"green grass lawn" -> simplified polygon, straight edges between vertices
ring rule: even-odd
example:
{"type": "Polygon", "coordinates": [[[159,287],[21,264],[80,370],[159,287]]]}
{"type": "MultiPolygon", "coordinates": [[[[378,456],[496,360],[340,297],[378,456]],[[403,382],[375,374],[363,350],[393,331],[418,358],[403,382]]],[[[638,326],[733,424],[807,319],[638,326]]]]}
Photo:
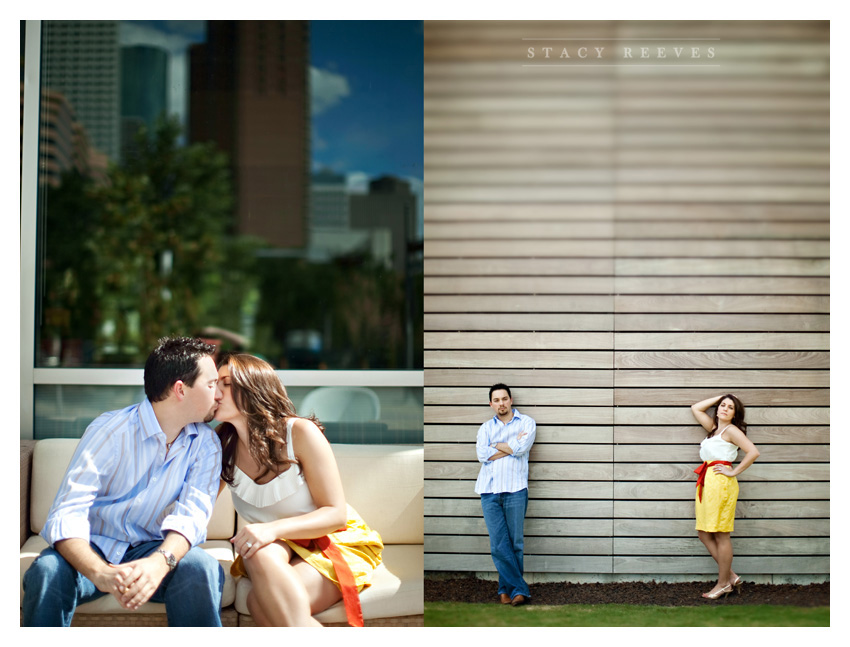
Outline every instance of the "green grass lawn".
{"type": "Polygon", "coordinates": [[[801,607],[762,605],[724,606],[710,604],[694,607],[671,607],[613,604],[585,605],[529,605],[516,608],[494,604],[479,604],[448,602],[430,602],[425,604],[425,627],[469,626],[512,627],[558,627],[562,626],[583,627],[698,627],[712,626],[733,627],[779,627],[792,626],[797,627],[830,626],[829,607],[801,607]]]}

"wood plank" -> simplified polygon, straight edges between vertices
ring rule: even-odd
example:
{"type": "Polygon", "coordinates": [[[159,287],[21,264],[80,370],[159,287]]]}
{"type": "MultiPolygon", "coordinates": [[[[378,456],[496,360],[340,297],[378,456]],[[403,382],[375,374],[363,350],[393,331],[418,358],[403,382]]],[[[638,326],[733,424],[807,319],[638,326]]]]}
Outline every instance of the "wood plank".
{"type": "MultiPolygon", "coordinates": [[[[773,425],[789,424],[794,425],[829,425],[829,409],[821,407],[746,407],[746,423],[773,425]]],[[[617,407],[614,411],[614,423],[618,425],[658,424],[672,424],[685,425],[695,421],[690,408],[680,407],[671,408],[665,407],[617,407]]]]}
{"type": "MultiPolygon", "coordinates": [[[[611,165],[616,162],[626,165],[635,165],[639,164],[709,166],[722,165],[734,167],[759,165],[801,167],[799,166],[829,167],[829,150],[815,148],[807,149],[761,145],[745,149],[713,148],[709,145],[683,150],[664,148],[658,150],[646,149],[620,149],[615,153],[609,149],[585,149],[579,152],[569,149],[512,148],[508,149],[465,149],[431,147],[424,152],[425,174],[431,168],[466,168],[471,166],[512,168],[543,164],[559,166],[575,164],[577,159],[583,164],[594,166],[611,165]]],[[[728,203],[730,212],[725,219],[734,219],[732,213],[743,208],[771,206],[790,206],[779,203],[754,204],[728,203]]],[[[710,207],[715,205],[695,203],[700,207],[710,207]]],[[[627,206],[632,207],[639,205],[635,203],[627,206]]]]}
{"type": "MultiPolygon", "coordinates": [[[[829,501],[788,502],[784,501],[746,501],[739,499],[735,514],[736,520],[747,518],[829,518],[829,501]]],[[[693,518],[693,501],[614,501],[614,517],[621,518],[693,518]]]]}
{"type": "MultiPolygon", "coordinates": [[[[614,557],[614,573],[647,574],[654,573],[685,573],[716,574],[717,567],[711,558],[689,557],[643,557],[637,556],[621,557],[614,557]]],[[[735,560],[735,570],[742,573],[761,573],[784,574],[802,573],[809,574],[830,573],[829,557],[751,557],[745,556],[735,560]]]]}
{"type": "Polygon", "coordinates": [[[709,387],[716,388],[720,391],[729,389],[761,387],[783,388],[788,387],[829,387],[829,371],[759,370],[702,370],[698,371],[666,370],[631,370],[615,372],[616,387],[709,387]]]}
{"type": "MultiPolygon", "coordinates": [[[[808,482],[754,483],[750,482],[741,487],[740,496],[750,500],[775,500],[780,492],[782,497],[796,500],[829,499],[830,487],[829,482],[808,482]]],[[[695,495],[695,483],[647,482],[618,482],[614,483],[614,499],[622,500],[693,500],[695,495]]],[[[564,487],[565,493],[569,489],[564,487]]]]}
{"type": "MultiPolygon", "coordinates": [[[[613,391],[609,389],[592,388],[588,389],[568,388],[517,388],[511,387],[513,402],[515,407],[543,405],[596,406],[613,406],[613,391]]],[[[488,389],[480,387],[455,387],[451,388],[433,387],[425,387],[424,396],[425,405],[480,405],[487,402],[488,389]]],[[[698,402],[699,398],[689,402],[698,402]]]]}
{"type": "MultiPolygon", "coordinates": [[[[538,425],[536,442],[549,443],[576,443],[609,444],[613,442],[613,428],[609,426],[555,425],[538,425]]],[[[461,425],[445,424],[428,424],[425,428],[425,442],[434,443],[446,442],[450,443],[475,442],[480,424],[461,425]]],[[[704,436],[696,433],[692,436],[694,444],[698,443],[704,436]]],[[[683,437],[679,436],[677,442],[682,443],[683,437]]]]}
{"type": "MultiPolygon", "coordinates": [[[[727,294],[758,294],[765,295],[776,294],[829,295],[829,278],[772,277],[738,276],[725,278],[721,281],[716,277],[676,277],[656,276],[648,277],[616,276],[614,280],[613,291],[618,294],[716,294],[720,292],[727,294]]],[[[593,287],[605,288],[606,284],[588,286],[588,291],[593,287]]],[[[541,294],[544,290],[535,290],[541,294]]]]}
{"type": "MultiPolygon", "coordinates": [[[[430,313],[471,313],[476,312],[497,313],[512,312],[517,313],[558,312],[579,313],[595,312],[614,313],[616,297],[612,295],[498,295],[424,295],[424,309],[430,313]]],[[[499,289],[494,285],[492,289],[499,289]]]]}
{"type": "MultiPolygon", "coordinates": [[[[705,436],[704,429],[691,426],[668,427],[618,426],[613,428],[614,442],[618,444],[664,444],[699,443],[705,436]]],[[[830,439],[830,426],[811,426],[799,427],[748,425],[747,435],[756,444],[828,444],[830,439]]]]}
{"type": "Polygon", "coordinates": [[[615,351],[614,356],[614,366],[618,369],[677,369],[681,368],[698,369],[713,369],[729,367],[733,370],[746,369],[789,369],[829,369],[829,353],[812,351],[734,351],[710,352],[650,351],[646,352],[632,351],[615,351]]]}
{"type": "MultiPolygon", "coordinates": [[[[554,463],[547,463],[531,462],[529,468],[530,481],[556,480],[563,481],[571,480],[580,481],[610,481],[613,477],[614,465],[609,462],[601,463],[591,462],[579,463],[564,461],[554,463]]],[[[474,482],[480,471],[480,462],[458,462],[435,459],[426,461],[424,465],[425,478],[448,479],[465,479],[474,482]]]]}
{"type": "MultiPolygon", "coordinates": [[[[830,523],[828,519],[736,519],[734,535],[736,539],[743,537],[766,537],[772,539],[783,537],[830,537],[830,523]]],[[[695,520],[691,519],[618,519],[614,521],[614,536],[621,537],[691,537],[696,535],[695,520]]],[[[437,521],[429,517],[426,521],[426,531],[431,524],[437,521]]]]}
{"type": "MultiPolygon", "coordinates": [[[[539,424],[612,425],[614,412],[610,407],[544,407],[524,406],[521,412],[532,417],[539,424]]],[[[490,418],[486,413],[493,412],[489,408],[485,411],[478,407],[429,405],[425,407],[425,423],[471,423],[476,422],[480,424],[490,418]]]]}
{"type": "Polygon", "coordinates": [[[614,334],[613,346],[617,351],[640,350],[756,350],[765,351],[772,350],[793,351],[816,350],[829,351],[829,333],[809,332],[753,332],[651,333],[631,333],[619,332],[614,334]]]}
{"type": "MultiPolygon", "coordinates": [[[[503,350],[498,352],[469,350],[435,351],[428,350],[424,354],[424,364],[426,369],[435,368],[482,368],[501,369],[521,366],[525,368],[560,369],[613,369],[613,351],[569,351],[503,350]]],[[[822,366],[812,366],[808,368],[825,368],[822,366]]]]}
{"type": "MultiPolygon", "coordinates": [[[[680,221],[687,220],[699,222],[714,221],[731,221],[735,223],[743,221],[767,221],[771,222],[790,221],[829,221],[830,215],[829,205],[811,204],[735,204],[731,205],[721,204],[705,204],[685,202],[680,204],[630,204],[618,205],[616,211],[616,219],[620,222],[627,220],[659,220],[680,221]]],[[[725,151],[731,156],[738,157],[754,151],[736,149],[725,151]]],[[[709,151],[702,151],[698,154],[700,158],[709,151]]],[[[713,152],[720,155],[719,149],[713,152]]]]}
{"type": "MultiPolygon", "coordinates": [[[[559,519],[541,519],[534,518],[525,520],[524,531],[525,536],[564,537],[576,536],[581,537],[604,537],[611,544],[612,528],[612,521],[608,519],[587,519],[573,518],[567,523],[559,519]]],[[[427,517],[425,521],[426,539],[431,534],[472,535],[488,536],[487,528],[482,516],[476,517],[427,517]]]]}
{"type": "MultiPolygon", "coordinates": [[[[737,478],[739,483],[789,481],[819,481],[828,482],[830,478],[829,463],[783,463],[769,464],[761,463],[761,458],[737,478]]],[[[688,481],[695,484],[696,477],[693,471],[702,463],[698,458],[682,463],[661,463],[648,461],[639,463],[617,463],[613,465],[613,479],[618,482],[623,481],[688,481]]]]}
{"type": "Polygon", "coordinates": [[[612,387],[614,383],[614,370],[573,370],[509,368],[495,373],[491,370],[479,369],[429,369],[425,371],[425,386],[452,386],[457,387],[472,386],[486,390],[496,381],[501,381],[513,388],[546,386],[559,387],[612,387]]]}
{"type": "MultiPolygon", "coordinates": [[[[578,204],[574,205],[552,204],[525,204],[521,203],[457,205],[449,204],[437,204],[427,200],[424,209],[425,231],[429,235],[431,225],[443,222],[466,222],[485,221],[487,225],[494,223],[533,220],[545,220],[557,222],[568,221],[613,221],[615,216],[615,207],[611,204],[578,204]]],[[[606,163],[613,164],[616,160],[612,157],[606,157],[606,163]]],[[[582,158],[580,163],[585,164],[586,160],[582,158]]],[[[437,168],[446,164],[442,162],[437,168]]],[[[797,211],[791,215],[798,216],[797,211]]]]}
{"type": "MultiPolygon", "coordinates": [[[[424,316],[424,330],[429,331],[550,331],[611,331],[614,326],[614,314],[540,313],[531,318],[526,314],[504,313],[473,313],[433,314],[426,312],[424,316]]],[[[828,316],[824,320],[816,319],[820,315],[792,315],[804,318],[809,317],[813,320],[798,320],[785,322],[789,329],[791,325],[803,326],[807,329],[828,329],[828,316]]],[[[761,328],[765,325],[759,321],[755,321],[750,324],[761,328]]],[[[737,315],[737,317],[758,317],[758,315],[737,315]]],[[[635,323],[646,325],[642,320],[635,323]]]]}
{"type": "MultiPolygon", "coordinates": [[[[829,555],[830,543],[829,538],[743,538],[735,537],[734,543],[735,559],[745,556],[766,557],[780,555],[796,556],[821,555],[829,555]]],[[[627,538],[615,537],[613,541],[613,555],[621,556],[632,555],[655,556],[703,556],[706,550],[701,541],[696,536],[687,538],[627,538]]]]}
{"type": "MultiPolygon", "coordinates": [[[[735,395],[744,403],[745,407],[758,406],[829,406],[829,389],[736,389],[735,395]]],[[[634,406],[644,404],[658,404],[687,406],[717,395],[716,389],[674,389],[666,390],[662,393],[655,389],[630,388],[632,389],[615,389],[613,401],[618,406],[634,406]]]]}
{"type": "MultiPolygon", "coordinates": [[[[610,240],[581,240],[577,241],[565,239],[527,239],[516,241],[507,241],[478,238],[467,240],[425,240],[425,255],[430,258],[449,257],[482,258],[521,258],[533,265],[528,259],[570,257],[578,258],[595,257],[609,258],[615,256],[614,252],[616,241],[610,240]]],[[[608,189],[581,189],[586,195],[582,195],[575,189],[576,194],[573,199],[585,201],[591,199],[591,193],[595,190],[598,194],[595,199],[602,200],[607,198],[601,194],[608,189]]],[[[805,254],[779,254],[780,249],[774,250],[764,249],[760,257],[771,251],[776,251],[778,256],[802,256],[805,254]]],[[[448,188],[441,191],[429,189],[429,195],[435,193],[441,194],[448,193],[448,188]]],[[[475,200],[476,193],[464,188],[469,192],[466,200],[475,200]]],[[[809,256],[824,256],[827,254],[810,253],[809,256]]],[[[540,195],[541,200],[546,196],[540,195]]],[[[511,199],[508,195],[505,200],[511,199]]]]}
{"type": "Polygon", "coordinates": [[[493,277],[489,276],[455,277],[440,277],[426,276],[424,282],[424,292],[426,296],[441,294],[479,294],[491,292],[496,287],[502,294],[522,294],[526,293],[549,294],[598,294],[613,295],[615,291],[615,279],[607,276],[578,276],[493,277]]]}
{"type": "Polygon", "coordinates": [[[628,277],[586,276],[520,276],[495,278],[491,276],[426,276],[424,282],[425,295],[448,294],[488,294],[495,286],[504,294],[648,294],[714,294],[721,292],[728,294],[784,294],[829,295],[829,278],[771,277],[729,277],[721,282],[715,277],[628,277]]]}
{"type": "MultiPolygon", "coordinates": [[[[613,447],[609,445],[590,445],[568,444],[563,445],[555,444],[535,443],[530,452],[530,461],[544,461],[548,462],[569,461],[603,461],[610,462],[613,457],[613,447]]],[[[476,460],[475,448],[474,444],[453,444],[429,443],[425,446],[425,461],[439,461],[463,461],[476,460]]]]}
{"type": "MultiPolygon", "coordinates": [[[[668,240],[664,239],[650,242],[635,240],[614,240],[614,255],[618,257],[648,257],[652,258],[681,256],[683,248],[687,249],[689,258],[733,257],[742,258],[783,257],[790,258],[825,258],[829,256],[829,241],[807,240],[718,240],[682,239],[668,240]]],[[[718,196],[713,196],[709,190],[696,191],[699,187],[682,187],[674,192],[662,187],[631,192],[645,194],[644,200],[657,199],[665,191],[671,192],[667,199],[683,199],[674,195],[682,192],[684,196],[688,190],[699,194],[691,197],[698,201],[701,193],[704,199],[717,199],[721,193],[725,194],[724,200],[744,199],[745,190],[753,190],[747,187],[739,191],[732,191],[730,187],[717,188],[718,196]]],[[[618,186],[618,195],[621,200],[636,199],[623,196],[627,192],[625,187],[618,186]]],[[[766,200],[767,196],[755,196],[755,190],[750,199],[766,200]]],[[[804,193],[807,187],[797,187],[792,190],[804,193]]],[[[780,199],[778,188],[773,199],[780,199]]],[[[810,201],[815,201],[813,196],[807,196],[810,201]]],[[[770,193],[769,187],[765,187],[765,193],[770,193]]]]}
{"type": "MultiPolygon", "coordinates": [[[[610,501],[589,501],[567,500],[561,501],[535,500],[529,500],[526,518],[553,518],[562,520],[573,517],[610,519],[615,505],[610,501]]],[[[425,516],[465,516],[481,515],[481,505],[478,499],[425,499],[425,516]]]]}
{"type": "Polygon", "coordinates": [[[653,276],[657,275],[676,276],[727,276],[731,277],[750,276],[829,276],[829,262],[826,254],[823,258],[675,258],[618,258],[614,260],[614,273],[618,276],[653,276]]]}
{"type": "MultiPolygon", "coordinates": [[[[534,555],[600,555],[611,556],[612,538],[561,537],[554,538],[530,536],[526,533],[524,547],[524,557],[534,555]]],[[[490,554],[490,542],[488,536],[464,536],[428,535],[425,538],[425,549],[426,553],[463,554],[490,554]]]]}
{"type": "MultiPolygon", "coordinates": [[[[432,258],[445,257],[490,258],[495,257],[533,259],[539,258],[574,257],[662,258],[680,256],[684,247],[689,250],[689,259],[704,258],[827,258],[829,254],[829,241],[807,240],[705,240],[689,239],[655,240],[650,244],[634,240],[616,240],[524,239],[511,241],[478,238],[463,240],[425,240],[425,256],[432,258]]],[[[468,188],[455,190],[447,189],[429,189],[435,200],[470,202],[493,200],[524,200],[521,188],[512,188],[501,191],[478,191],[468,188]]],[[[609,189],[599,188],[546,190],[536,186],[534,193],[539,201],[594,200],[611,200],[609,189]]],[[[659,198],[647,192],[646,200],[659,198]]],[[[682,191],[693,191],[696,187],[682,187],[682,191]]],[[[669,199],[681,199],[671,195],[669,199]]]]}
{"type": "MultiPolygon", "coordinates": [[[[829,462],[829,445],[768,445],[760,444],[758,448],[760,452],[759,460],[766,463],[771,462],[829,462]]],[[[614,445],[614,462],[634,462],[657,461],[660,453],[658,447],[653,445],[614,445]]],[[[700,465],[699,452],[699,447],[695,445],[665,445],[663,451],[664,457],[672,461],[692,462],[696,465],[700,465]]],[[[739,452],[736,461],[743,459],[743,454],[739,452]]]]}
{"type": "MultiPolygon", "coordinates": [[[[609,482],[592,482],[530,481],[529,486],[529,491],[535,499],[557,499],[561,500],[574,499],[611,499],[614,491],[613,484],[609,482]]],[[[425,497],[436,498],[469,498],[480,499],[479,495],[474,492],[474,482],[470,481],[444,480],[430,479],[425,481],[424,489],[425,497]]]]}
{"type": "MultiPolygon", "coordinates": [[[[736,332],[740,331],[801,332],[807,331],[816,332],[829,332],[829,319],[828,315],[808,314],[666,314],[627,314],[619,313],[613,318],[616,332],[648,331],[646,332],[711,331],[718,332],[725,331],[736,332]]],[[[456,317],[460,319],[463,315],[430,315],[437,317],[456,317]]],[[[580,324],[591,323],[580,320],[580,324]]],[[[594,315],[579,315],[583,317],[589,317],[594,315]]],[[[583,327],[578,329],[586,330],[591,328],[583,327]]],[[[540,315],[535,318],[541,318],[546,315],[540,315]]],[[[563,315],[548,315],[555,317],[563,315]]]]}
{"type": "MultiPolygon", "coordinates": [[[[643,221],[635,220],[619,221],[615,221],[613,236],[620,239],[708,238],[719,239],[829,239],[829,221],[815,221],[793,222],[751,221],[746,223],[722,221],[643,221]]],[[[748,176],[747,169],[731,168],[726,171],[729,175],[739,175],[739,181],[748,176]]],[[[656,179],[661,174],[666,178],[673,169],[650,169],[656,179]]],[[[797,176],[800,169],[785,169],[788,176],[797,176]]],[[[780,177],[779,169],[762,171],[780,177]]],[[[692,174],[699,172],[706,173],[705,169],[687,170],[692,174]]],[[[826,169],[812,172],[826,173],[826,169]]]]}
{"type": "MultiPolygon", "coordinates": [[[[710,221],[729,221],[736,223],[755,221],[778,222],[828,222],[830,218],[830,205],[814,204],[704,204],[687,201],[677,204],[664,203],[654,204],[582,204],[578,205],[513,203],[509,204],[474,204],[470,205],[438,204],[426,201],[424,212],[426,231],[429,224],[441,221],[484,221],[488,222],[526,220],[615,220],[619,223],[626,221],[690,221],[700,223],[710,221]]],[[[711,164],[718,164],[717,155],[728,155],[727,164],[741,156],[760,152],[756,150],[702,150],[688,156],[692,164],[707,155],[711,164]]],[[[451,157],[439,160],[434,166],[450,165],[451,157]]],[[[623,163],[613,157],[605,157],[607,164],[623,163]]],[[[537,164],[551,165],[552,159],[540,159],[537,164]]],[[[766,156],[777,156],[777,151],[760,151],[766,156]]],[[[471,165],[460,157],[457,165],[465,167],[471,165]]],[[[670,164],[680,165],[683,160],[673,159],[670,164]]],[[[587,160],[583,157],[577,163],[588,164],[587,160]]],[[[745,164],[755,163],[745,157],[745,164]]],[[[828,166],[828,153],[823,165],[828,166]]],[[[622,151],[619,155],[626,155],[629,151],[622,151]]],[[[575,157],[570,157],[571,162],[576,163],[575,157]]],[[[527,165],[523,160],[519,165],[527,165]]]]}
{"type": "MultiPolygon", "coordinates": [[[[613,298],[615,313],[652,313],[656,312],[671,313],[756,313],[829,313],[829,297],[820,296],[782,295],[702,295],[698,296],[684,295],[618,295],[613,298]]],[[[560,302],[554,296],[542,295],[537,300],[549,306],[547,310],[554,310],[560,302]]],[[[467,300],[480,298],[466,296],[467,300]]],[[[611,305],[600,301],[600,305],[611,305]]],[[[515,294],[510,300],[517,299],[515,294]]],[[[574,300],[579,297],[569,297],[574,300]]],[[[459,299],[465,297],[453,297],[459,299]]]]}
{"type": "MultiPolygon", "coordinates": [[[[573,557],[567,556],[542,556],[530,555],[524,558],[525,573],[541,572],[566,573],[611,573],[611,557],[598,557],[582,555],[573,557]]],[[[426,571],[457,571],[464,572],[469,571],[486,572],[495,571],[492,560],[489,555],[457,555],[438,553],[426,553],[424,562],[426,571]]]]}
{"type": "Polygon", "coordinates": [[[491,281],[495,277],[548,276],[564,277],[569,276],[604,276],[609,281],[614,272],[614,258],[536,258],[531,263],[527,259],[505,258],[488,258],[468,259],[448,257],[439,258],[433,255],[433,251],[424,258],[425,276],[479,276],[491,281]]]}
{"type": "MultiPolygon", "coordinates": [[[[480,185],[500,186],[514,184],[533,186],[591,184],[657,184],[661,176],[668,183],[740,185],[738,184],[798,184],[829,185],[829,170],[825,168],[765,167],[689,167],[673,166],[561,167],[545,165],[512,169],[469,166],[462,169],[431,168],[426,172],[429,191],[433,187],[480,185]]],[[[554,117],[539,116],[550,123],[558,123],[578,134],[596,130],[603,133],[615,127],[613,120],[595,119],[602,128],[588,127],[587,119],[555,114],[554,117]]],[[[740,226],[741,238],[777,237],[770,234],[776,230],[788,232],[781,238],[813,237],[809,230],[792,226],[775,229],[758,227],[754,236],[752,227],[740,226]]],[[[455,223],[448,227],[429,230],[429,237],[444,238],[481,235],[481,227],[469,224],[455,223]]],[[[525,232],[519,223],[507,223],[496,231],[488,230],[487,234],[502,237],[527,237],[534,232],[545,233],[540,223],[528,222],[529,230],[525,232]]],[[[618,228],[618,237],[677,237],[650,225],[644,232],[638,227],[618,228]]],[[[574,227],[576,238],[613,237],[612,227],[578,226],[574,227]]],[[[721,236],[707,224],[678,228],[686,233],[683,237],[721,236]]],[[[535,116],[514,116],[513,120],[527,130],[547,130],[535,116]]],[[[568,226],[553,224],[552,236],[569,235],[568,226]]],[[[426,130],[426,138],[432,135],[444,136],[452,128],[436,129],[426,130]]],[[[828,237],[829,232],[828,227],[820,229],[822,237],[828,237]]],[[[630,128],[623,126],[620,130],[628,133],[630,128]]],[[[509,116],[502,116],[503,121],[510,122],[509,116]]]]}
{"type": "MultiPolygon", "coordinates": [[[[502,222],[498,226],[488,225],[484,227],[478,222],[430,222],[425,225],[427,240],[454,240],[468,238],[474,239],[483,238],[490,240],[514,240],[519,238],[560,239],[593,239],[614,237],[614,220],[541,220],[537,221],[526,219],[514,222],[502,222]]],[[[428,175],[428,192],[437,183],[431,184],[431,178],[438,173],[431,171],[428,175]]],[[[593,180],[576,176],[575,182],[586,184],[593,180]]],[[[613,176],[613,171],[600,170],[593,173],[613,176]]],[[[452,170],[449,175],[456,178],[459,174],[452,170]]],[[[508,175],[513,175],[516,171],[508,171],[508,175]]],[[[569,171],[573,174],[577,174],[581,171],[569,171]]]]}
{"type": "Polygon", "coordinates": [[[614,333],[610,332],[535,332],[531,333],[499,332],[426,332],[424,336],[424,350],[448,350],[452,349],[473,350],[487,349],[500,351],[525,350],[612,350],[614,346],[614,333]]]}
{"type": "MultiPolygon", "coordinates": [[[[425,74],[424,89],[427,96],[431,97],[447,94],[456,96],[469,95],[503,95],[554,94],[563,92],[565,80],[556,76],[529,76],[527,70],[520,70],[520,75],[506,65],[499,68],[495,67],[485,68],[479,66],[464,73],[456,65],[451,72],[444,68],[441,73],[429,67],[425,74]]],[[[696,93],[723,92],[771,93],[805,95],[829,95],[829,79],[754,78],[749,80],[724,77],[710,78],[702,75],[699,79],[689,78],[678,79],[678,83],[672,84],[640,78],[621,77],[616,79],[617,87],[621,91],[642,93],[663,92],[667,95],[692,95],[696,93]]],[[[604,78],[575,76],[570,78],[569,87],[573,94],[613,92],[612,78],[604,78]]],[[[723,119],[719,123],[737,124],[742,114],[726,115],[706,112],[705,118],[723,119]]],[[[634,120],[637,116],[630,114],[617,117],[623,120],[634,120]]],[[[778,118],[784,116],[760,114],[761,119],[778,118]]],[[[783,115],[790,119],[799,115],[783,115]]]]}

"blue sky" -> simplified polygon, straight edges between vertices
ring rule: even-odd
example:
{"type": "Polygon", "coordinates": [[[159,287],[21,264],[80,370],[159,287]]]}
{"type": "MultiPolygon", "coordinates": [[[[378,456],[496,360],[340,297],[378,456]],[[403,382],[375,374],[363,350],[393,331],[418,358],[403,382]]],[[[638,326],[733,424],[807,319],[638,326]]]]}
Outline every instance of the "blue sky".
{"type": "Polygon", "coordinates": [[[422,23],[418,21],[315,21],[311,23],[310,40],[313,92],[313,166],[326,166],[338,172],[362,172],[371,176],[388,173],[423,179],[423,58],[422,23]]]}
{"type": "MultiPolygon", "coordinates": [[[[423,168],[423,21],[311,21],[310,26],[310,72],[312,127],[311,140],[312,165],[314,169],[324,167],[347,176],[353,190],[364,190],[368,180],[386,173],[407,179],[419,196],[421,225],[423,168]]],[[[171,55],[169,109],[186,120],[188,88],[187,46],[206,39],[206,21],[123,21],[120,32],[121,45],[152,44],[165,48],[171,55]]]]}

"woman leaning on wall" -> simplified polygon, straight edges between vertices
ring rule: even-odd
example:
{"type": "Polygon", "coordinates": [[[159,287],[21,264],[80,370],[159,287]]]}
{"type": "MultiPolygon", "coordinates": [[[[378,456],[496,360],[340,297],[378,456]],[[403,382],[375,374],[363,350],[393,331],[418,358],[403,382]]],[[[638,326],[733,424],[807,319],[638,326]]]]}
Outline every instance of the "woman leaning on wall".
{"type": "Polygon", "coordinates": [[[703,598],[714,600],[729,594],[734,588],[739,594],[742,587],[742,578],[732,570],[733,551],[730,536],[734,526],[734,517],[739,489],[736,477],[749,467],[759,457],[759,451],[746,435],[745,407],[737,397],[731,394],[727,394],[706,399],[691,406],[692,414],[708,433],[700,446],[700,457],[703,461],[702,465],[695,471],[698,475],[695,500],[696,528],[700,539],[718,565],[718,581],[711,591],[702,594],[703,598]],[[735,468],[733,464],[739,449],[745,451],[745,456],[735,468]],[[713,416],[706,412],[712,407],[716,407],[713,416]]]}

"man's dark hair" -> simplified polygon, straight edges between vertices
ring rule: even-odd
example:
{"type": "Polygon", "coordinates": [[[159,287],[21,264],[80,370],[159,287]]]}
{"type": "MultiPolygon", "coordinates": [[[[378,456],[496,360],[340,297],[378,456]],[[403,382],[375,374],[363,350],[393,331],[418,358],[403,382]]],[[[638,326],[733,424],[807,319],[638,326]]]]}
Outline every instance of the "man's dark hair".
{"type": "Polygon", "coordinates": [[[144,386],[146,395],[152,403],[166,399],[169,391],[173,384],[179,380],[191,387],[200,373],[199,360],[205,356],[213,356],[216,350],[215,346],[208,344],[197,338],[179,337],[175,338],[163,338],[158,341],[158,345],[151,353],[147,359],[144,370],[144,386]]]}
{"type": "Polygon", "coordinates": [[[492,401],[492,392],[499,390],[505,390],[510,398],[512,399],[510,388],[504,384],[498,383],[490,387],[489,394],[489,401],[492,401]]]}

